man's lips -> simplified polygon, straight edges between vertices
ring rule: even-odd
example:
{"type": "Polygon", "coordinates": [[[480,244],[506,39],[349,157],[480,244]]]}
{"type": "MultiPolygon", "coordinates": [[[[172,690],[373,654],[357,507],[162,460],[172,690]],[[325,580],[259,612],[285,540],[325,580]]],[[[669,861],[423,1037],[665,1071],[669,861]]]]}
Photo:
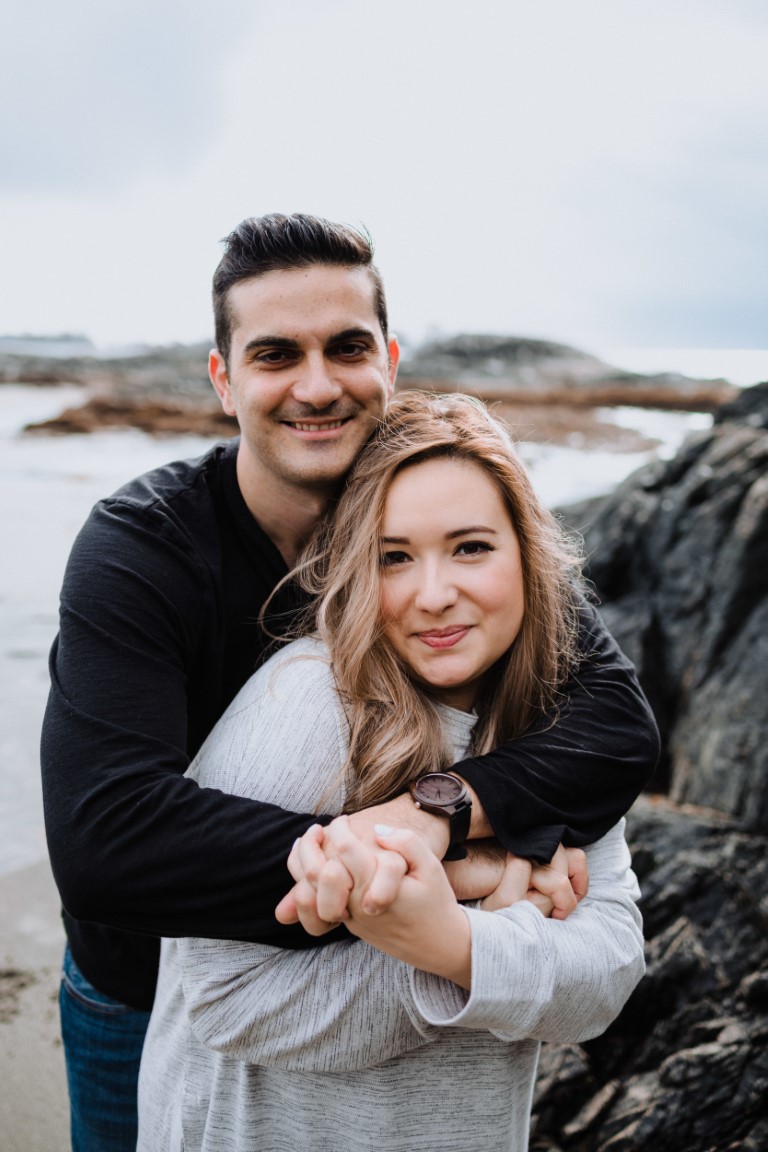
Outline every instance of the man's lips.
{"type": "Polygon", "coordinates": [[[469,626],[457,625],[442,629],[434,629],[417,633],[418,639],[431,648],[440,649],[452,647],[460,641],[469,631],[469,626]]]}

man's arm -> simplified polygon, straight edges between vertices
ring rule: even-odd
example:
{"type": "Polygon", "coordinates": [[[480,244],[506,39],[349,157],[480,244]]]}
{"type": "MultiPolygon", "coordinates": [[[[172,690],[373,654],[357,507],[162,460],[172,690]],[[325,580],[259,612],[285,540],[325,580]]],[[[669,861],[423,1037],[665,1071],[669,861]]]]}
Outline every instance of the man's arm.
{"type": "Polygon", "coordinates": [[[46,827],[53,870],[65,908],[72,916],[141,934],[230,936],[300,946],[312,943],[301,930],[277,924],[272,910],[292,881],[284,865],[293,841],[318,819],[200,786],[183,775],[188,765],[187,732],[211,710],[210,728],[217,717],[217,701],[196,696],[189,672],[204,640],[206,617],[221,625],[206,566],[195,543],[169,515],[148,517],[125,501],[106,501],[98,506],[73,548],[62,591],[60,634],[51,654],[51,690],[43,729],[41,750],[46,827]]]}
{"type": "Polygon", "coordinates": [[[564,691],[564,700],[556,715],[547,717],[522,736],[485,755],[462,760],[451,769],[471,786],[496,838],[508,851],[543,862],[550,861],[559,843],[580,848],[599,839],[624,815],[653,775],[659,754],[658,730],[631,663],[623,655],[592,605],[581,603],[580,667],[564,691]]]}

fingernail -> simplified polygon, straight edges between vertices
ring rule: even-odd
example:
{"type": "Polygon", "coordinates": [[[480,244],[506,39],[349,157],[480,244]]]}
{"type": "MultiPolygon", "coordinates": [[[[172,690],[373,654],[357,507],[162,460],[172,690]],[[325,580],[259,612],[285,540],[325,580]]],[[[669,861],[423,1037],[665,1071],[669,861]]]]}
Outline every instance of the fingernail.
{"type": "Polygon", "coordinates": [[[379,836],[385,837],[391,835],[395,831],[392,827],[385,824],[374,824],[374,832],[379,836]]]}

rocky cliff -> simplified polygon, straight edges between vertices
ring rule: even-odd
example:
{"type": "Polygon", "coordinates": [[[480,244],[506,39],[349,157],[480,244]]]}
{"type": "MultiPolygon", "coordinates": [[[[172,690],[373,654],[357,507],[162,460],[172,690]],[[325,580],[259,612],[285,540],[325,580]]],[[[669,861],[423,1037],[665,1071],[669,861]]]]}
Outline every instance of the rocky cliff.
{"type": "Polygon", "coordinates": [[[713,429],[690,440],[675,459],[640,470],[609,497],[586,507],[567,510],[567,518],[584,533],[590,573],[606,621],[635,661],[664,736],[664,760],[653,787],[665,794],[641,799],[629,817],[629,834],[643,895],[648,974],[608,1034],[584,1046],[546,1047],[537,1086],[534,1150],[538,1152],[766,1152],[768,1144],[768,708],[768,383],[748,390],[718,411],[713,429]]]}

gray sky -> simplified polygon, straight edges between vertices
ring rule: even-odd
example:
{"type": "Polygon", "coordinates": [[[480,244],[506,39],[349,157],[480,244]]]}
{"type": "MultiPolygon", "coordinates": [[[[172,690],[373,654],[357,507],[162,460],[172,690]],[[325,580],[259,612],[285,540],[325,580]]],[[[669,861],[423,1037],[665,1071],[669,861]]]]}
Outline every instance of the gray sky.
{"type": "Polygon", "coordinates": [[[100,343],[188,341],[210,337],[209,286],[221,239],[244,215],[301,210],[367,226],[375,238],[395,329],[415,339],[430,331],[489,331],[543,336],[591,347],[609,344],[768,348],[768,5],[759,0],[390,0],[216,0],[4,0],[0,88],[0,333],[81,331],[100,343]]]}

